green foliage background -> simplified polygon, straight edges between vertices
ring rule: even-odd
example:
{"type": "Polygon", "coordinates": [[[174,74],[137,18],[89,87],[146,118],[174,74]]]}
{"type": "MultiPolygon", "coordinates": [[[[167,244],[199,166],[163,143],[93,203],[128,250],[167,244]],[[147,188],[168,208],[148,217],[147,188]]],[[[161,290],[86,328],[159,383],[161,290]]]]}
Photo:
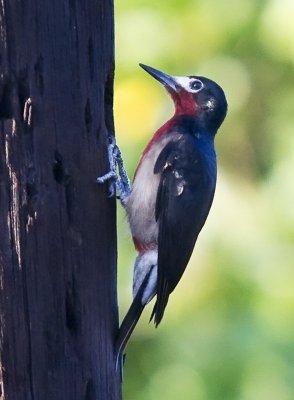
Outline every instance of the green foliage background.
{"type": "MultiPolygon", "coordinates": [[[[132,175],[137,161],[145,144],[154,132],[172,113],[172,104],[161,86],[137,66],[141,62],[175,75],[204,75],[217,81],[226,91],[230,111],[216,138],[219,166],[217,190],[211,213],[198,241],[190,263],[182,280],[171,297],[163,322],[157,330],[147,322],[153,305],[147,308],[128,346],[124,377],[124,399],[213,400],[294,400],[294,197],[294,76],[293,72],[294,52],[294,3],[290,0],[235,0],[219,2],[212,0],[171,0],[159,2],[152,0],[127,0],[116,3],[116,70],[115,109],[117,140],[123,152],[128,172],[132,175]]],[[[124,213],[119,211],[119,274],[120,312],[122,318],[131,301],[132,266],[135,254],[124,213]]]]}

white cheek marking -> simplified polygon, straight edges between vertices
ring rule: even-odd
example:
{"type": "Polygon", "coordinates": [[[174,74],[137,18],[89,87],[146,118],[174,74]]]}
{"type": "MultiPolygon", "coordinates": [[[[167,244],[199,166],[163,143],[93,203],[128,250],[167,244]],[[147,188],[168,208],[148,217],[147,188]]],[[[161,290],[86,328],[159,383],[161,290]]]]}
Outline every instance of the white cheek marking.
{"type": "Polygon", "coordinates": [[[177,76],[175,77],[174,77],[177,83],[186,90],[190,92],[194,92],[193,91],[190,87],[190,78],[186,77],[183,77],[177,76]]]}
{"type": "Polygon", "coordinates": [[[200,89],[196,90],[191,88],[189,83],[197,78],[184,77],[178,76],[174,77],[174,78],[176,81],[182,88],[191,93],[196,93],[203,89],[203,84],[198,78],[197,81],[199,81],[202,83],[202,87],[200,89]]]}

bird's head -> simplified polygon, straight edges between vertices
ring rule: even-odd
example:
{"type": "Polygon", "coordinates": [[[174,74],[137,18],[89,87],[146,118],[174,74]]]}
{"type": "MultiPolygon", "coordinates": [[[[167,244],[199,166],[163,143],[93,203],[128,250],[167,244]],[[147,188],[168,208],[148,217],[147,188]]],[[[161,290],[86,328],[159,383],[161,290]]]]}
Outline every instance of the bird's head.
{"type": "Polygon", "coordinates": [[[213,81],[207,78],[199,76],[185,76],[181,77],[177,76],[172,76],[143,64],[139,64],[143,69],[160,82],[164,86],[171,96],[175,105],[175,115],[188,115],[196,117],[201,128],[207,129],[216,134],[216,132],[222,123],[227,113],[227,103],[225,95],[221,87],[213,81]]]}

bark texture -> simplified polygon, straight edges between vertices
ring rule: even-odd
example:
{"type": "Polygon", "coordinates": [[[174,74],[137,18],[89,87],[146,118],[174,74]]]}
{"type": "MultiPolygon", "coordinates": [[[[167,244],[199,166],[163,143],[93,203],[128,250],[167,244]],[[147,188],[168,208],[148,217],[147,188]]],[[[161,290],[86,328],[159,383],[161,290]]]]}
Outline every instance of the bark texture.
{"type": "Polygon", "coordinates": [[[95,178],[107,171],[106,149],[107,135],[113,131],[112,94],[114,64],[113,55],[113,5],[111,0],[1,0],[0,5],[0,320],[0,362],[0,400],[116,400],[121,398],[120,378],[115,371],[113,356],[113,340],[117,329],[115,200],[106,198],[107,188],[95,184],[95,178]]]}

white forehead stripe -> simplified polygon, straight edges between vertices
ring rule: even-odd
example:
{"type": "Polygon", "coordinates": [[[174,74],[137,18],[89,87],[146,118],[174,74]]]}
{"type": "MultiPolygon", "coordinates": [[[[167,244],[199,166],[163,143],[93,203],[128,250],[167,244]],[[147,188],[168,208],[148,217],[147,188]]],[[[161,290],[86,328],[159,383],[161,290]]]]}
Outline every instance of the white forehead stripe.
{"type": "Polygon", "coordinates": [[[190,83],[196,80],[200,82],[201,82],[199,79],[187,77],[185,76],[175,76],[174,78],[177,83],[183,88],[187,91],[193,93],[195,93],[202,89],[202,88],[198,90],[193,89],[190,87],[190,83]]]}

